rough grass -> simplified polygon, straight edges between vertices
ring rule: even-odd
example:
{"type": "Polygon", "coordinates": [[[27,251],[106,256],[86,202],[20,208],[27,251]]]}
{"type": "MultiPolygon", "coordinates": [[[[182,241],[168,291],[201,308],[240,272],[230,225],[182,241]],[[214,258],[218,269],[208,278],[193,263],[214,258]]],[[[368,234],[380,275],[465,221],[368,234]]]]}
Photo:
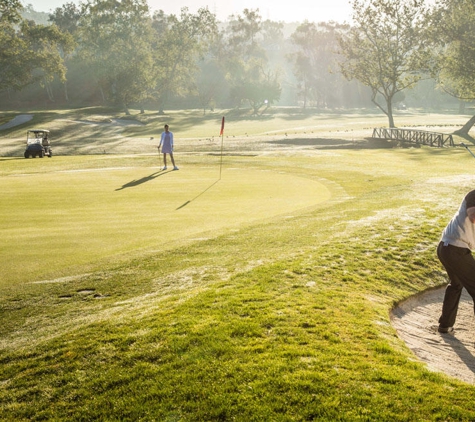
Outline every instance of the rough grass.
{"type": "MultiPolygon", "coordinates": [[[[331,194],[327,201],[293,208],[291,212],[273,213],[273,205],[265,218],[252,219],[188,237],[169,247],[142,232],[144,246],[128,257],[108,253],[99,264],[79,264],[76,273],[44,283],[14,283],[1,287],[0,342],[0,419],[5,420],[58,420],[305,421],[369,421],[474,420],[475,414],[470,405],[475,387],[432,372],[414,358],[389,323],[389,311],[395,303],[415,293],[445,283],[445,276],[434,254],[441,229],[457,207],[463,194],[473,186],[474,159],[462,149],[319,149],[286,145],[285,152],[256,149],[252,157],[245,154],[226,155],[225,169],[237,169],[235,180],[247,171],[255,176],[255,193],[265,203],[256,185],[265,174],[323,185],[331,194]]],[[[70,163],[73,168],[112,168],[123,165],[125,157],[75,157],[70,163]]],[[[181,155],[189,172],[200,174],[204,156],[196,153],[181,155]]],[[[5,160],[10,175],[1,174],[2,184],[24,173],[17,160],[5,160]]],[[[149,157],[138,158],[133,166],[135,174],[149,174],[149,157]]],[[[44,160],[34,174],[47,177],[49,161],[44,160]]],[[[152,187],[151,181],[123,189],[133,191],[152,187]]],[[[97,173],[83,172],[85,183],[97,173]]],[[[115,179],[109,186],[122,187],[115,179]]],[[[247,211],[234,203],[240,214],[247,211]]],[[[219,207],[227,213],[225,202],[219,207]]]]}
{"type": "MultiPolygon", "coordinates": [[[[166,116],[150,111],[144,114],[132,110],[132,116],[126,116],[118,110],[102,108],[81,108],[72,110],[28,111],[28,114],[34,114],[34,119],[23,125],[0,131],[0,152],[1,156],[22,157],[27,129],[34,127],[44,127],[52,131],[50,136],[54,155],[115,154],[149,154],[157,151],[158,138],[166,122],[177,137],[175,151],[182,153],[219,153],[221,141],[219,134],[222,116],[226,116],[225,133],[225,152],[254,154],[259,151],[278,152],[289,149],[298,151],[310,148],[346,148],[368,146],[364,138],[371,136],[374,127],[387,127],[387,118],[374,110],[344,110],[332,112],[316,113],[312,110],[304,111],[297,108],[272,108],[257,116],[250,115],[249,110],[220,110],[204,115],[199,111],[170,111],[166,116]]],[[[397,126],[449,133],[462,126],[471,117],[450,112],[429,112],[421,110],[396,111],[395,118],[397,126]]],[[[21,113],[14,111],[1,113],[0,117],[12,118],[21,113]]],[[[382,143],[375,143],[379,148],[382,143]]]]}

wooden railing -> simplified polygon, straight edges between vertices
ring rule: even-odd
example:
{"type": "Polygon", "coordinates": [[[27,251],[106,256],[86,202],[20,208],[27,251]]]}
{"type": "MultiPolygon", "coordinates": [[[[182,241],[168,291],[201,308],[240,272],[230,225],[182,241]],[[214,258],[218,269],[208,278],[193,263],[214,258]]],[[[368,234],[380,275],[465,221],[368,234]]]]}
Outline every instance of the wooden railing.
{"type": "Polygon", "coordinates": [[[438,147],[450,146],[454,146],[453,138],[451,134],[446,134],[413,129],[383,128],[374,128],[372,137],[376,139],[396,140],[399,141],[438,147]]]}

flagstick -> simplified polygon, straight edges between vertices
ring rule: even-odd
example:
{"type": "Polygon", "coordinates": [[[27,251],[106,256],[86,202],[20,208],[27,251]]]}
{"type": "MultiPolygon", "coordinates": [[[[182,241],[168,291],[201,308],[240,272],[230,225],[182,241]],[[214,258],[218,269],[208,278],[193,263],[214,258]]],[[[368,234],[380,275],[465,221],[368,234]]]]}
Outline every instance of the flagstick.
{"type": "Polygon", "coordinates": [[[221,150],[220,167],[220,173],[219,180],[221,180],[222,165],[223,159],[223,142],[224,134],[222,134],[221,137],[222,137],[221,146],[221,150]]]}
{"type": "Polygon", "coordinates": [[[223,149],[224,131],[225,118],[223,115],[221,125],[221,129],[220,134],[222,139],[221,144],[221,152],[220,157],[221,155],[220,162],[220,171],[219,180],[221,180],[222,167],[223,155],[223,149]]]}

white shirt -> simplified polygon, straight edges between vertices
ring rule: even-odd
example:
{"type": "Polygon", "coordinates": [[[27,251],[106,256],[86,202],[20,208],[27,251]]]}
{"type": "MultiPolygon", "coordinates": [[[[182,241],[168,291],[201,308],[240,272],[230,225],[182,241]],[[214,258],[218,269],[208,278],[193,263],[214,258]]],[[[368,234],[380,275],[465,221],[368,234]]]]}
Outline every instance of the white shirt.
{"type": "Polygon", "coordinates": [[[467,248],[471,250],[475,249],[475,225],[469,217],[473,212],[473,210],[469,210],[472,212],[467,212],[468,209],[475,207],[475,189],[466,195],[461,204],[458,211],[453,217],[444,230],[442,234],[441,241],[462,248],[467,248]]]}

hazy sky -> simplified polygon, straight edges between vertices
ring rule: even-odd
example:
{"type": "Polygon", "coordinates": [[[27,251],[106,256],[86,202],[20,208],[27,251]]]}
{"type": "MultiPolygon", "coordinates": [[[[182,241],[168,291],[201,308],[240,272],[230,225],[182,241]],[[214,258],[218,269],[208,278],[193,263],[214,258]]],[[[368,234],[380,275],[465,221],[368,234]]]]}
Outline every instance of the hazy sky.
{"type": "MultiPolygon", "coordinates": [[[[195,13],[199,7],[208,7],[210,11],[216,14],[219,20],[225,20],[231,14],[241,14],[245,8],[252,9],[258,8],[263,19],[269,19],[275,21],[295,22],[296,21],[301,22],[305,20],[317,22],[333,20],[339,22],[350,21],[351,11],[351,7],[348,0],[172,0],[148,0],[149,6],[154,10],[162,9],[169,14],[178,14],[182,7],[188,7],[191,13],[195,13]]],[[[80,0],[23,0],[24,4],[31,4],[36,11],[48,12],[67,3],[72,2],[79,4],[80,0]]]]}

